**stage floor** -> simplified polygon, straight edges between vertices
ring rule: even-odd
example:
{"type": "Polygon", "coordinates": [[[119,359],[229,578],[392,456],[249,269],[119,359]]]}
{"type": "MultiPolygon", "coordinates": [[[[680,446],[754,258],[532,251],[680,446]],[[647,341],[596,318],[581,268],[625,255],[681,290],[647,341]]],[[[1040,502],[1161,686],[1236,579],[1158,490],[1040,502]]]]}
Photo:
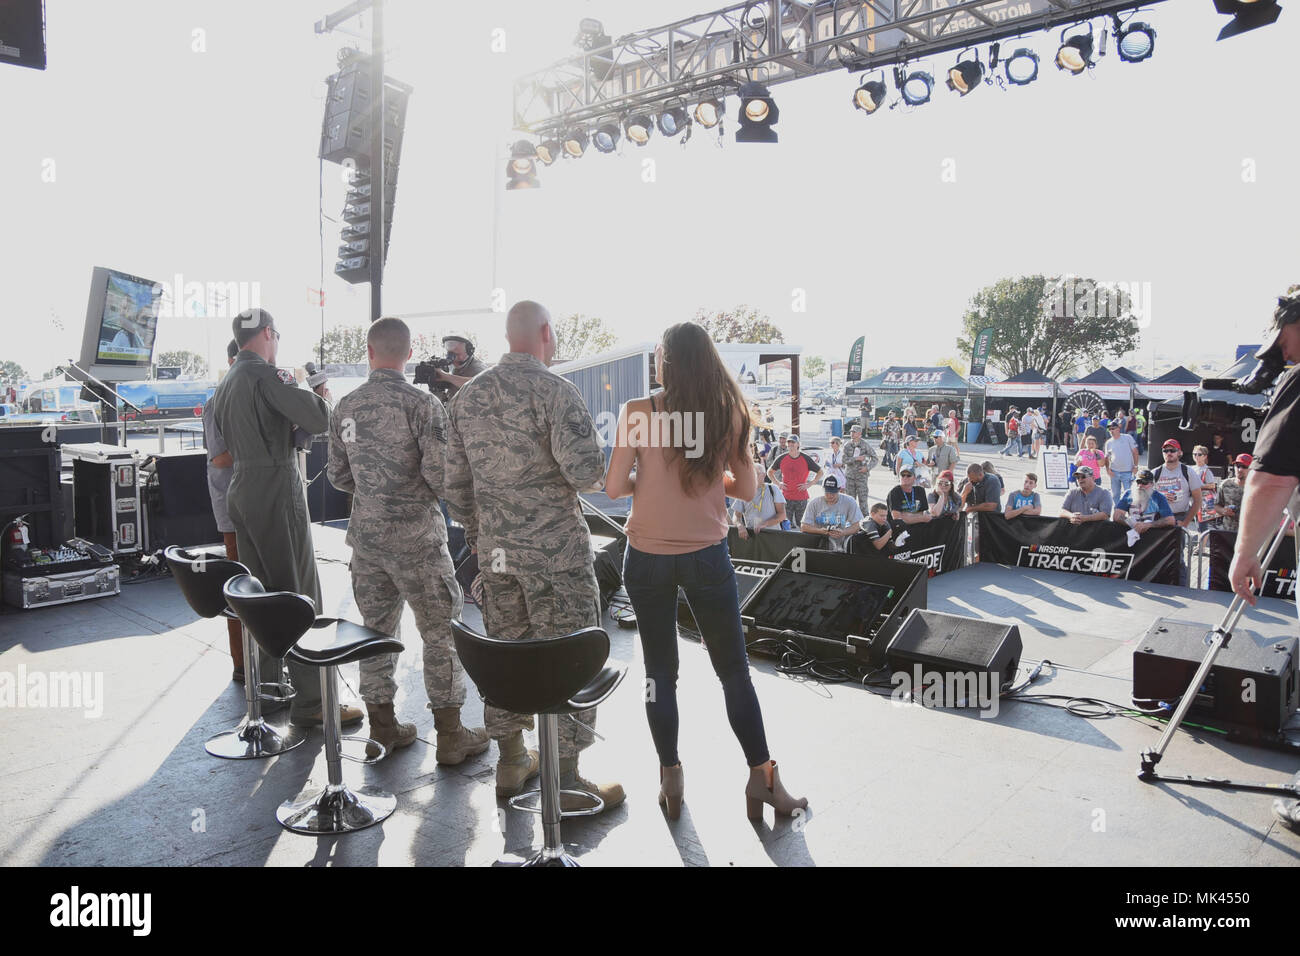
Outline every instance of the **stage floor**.
{"type": "MultiPolygon", "coordinates": [[[[746,767],[726,722],[721,692],[698,642],[681,643],[682,756],[688,785],[682,818],[669,825],[657,805],[657,766],[641,704],[642,671],[635,634],[608,623],[616,657],[631,664],[629,679],[601,710],[597,729],[606,737],[582,758],[588,778],[621,780],[629,794],[625,805],[598,818],[565,822],[564,833],[588,865],[859,865],[863,864],[1290,865],[1300,860],[1300,838],[1274,824],[1268,795],[1142,784],[1135,777],[1140,749],[1155,744],[1159,732],[1122,717],[1088,721],[1048,707],[1006,702],[995,719],[897,704],[853,685],[824,685],[782,677],[765,658],[752,666],[772,752],[790,789],[810,798],[807,817],[754,826],[743,816],[746,767]]],[[[31,675],[73,671],[103,675],[102,716],[88,717],[79,709],[0,707],[0,863],[7,865],[481,865],[541,838],[537,816],[505,810],[493,790],[495,749],[457,768],[437,768],[431,746],[419,741],[373,768],[344,763],[347,780],[372,782],[398,794],[398,810],[380,827],[330,840],[290,835],[275,823],[275,806],[325,775],[320,731],[284,757],[265,761],[219,761],[203,752],[204,738],[235,725],[243,709],[242,688],[231,683],[224,624],[196,618],[170,579],[125,586],[118,597],[44,610],[0,613],[0,672],[31,675]]],[[[1166,616],[1209,624],[1230,601],[1224,594],[978,565],[929,580],[930,609],[1019,623],[1027,660],[1056,662],[1029,691],[1129,702],[1132,649],[1155,617],[1166,616]]],[[[1294,755],[1179,734],[1161,770],[1249,780],[1286,780],[1298,767],[1294,755]]],[[[425,709],[415,630],[408,611],[402,629],[409,646],[399,665],[399,714],[432,740],[432,715],[425,709]]],[[[351,607],[342,530],[314,527],[327,606],[351,607]]],[[[1241,625],[1267,638],[1297,632],[1293,607],[1270,600],[1241,625]]],[[[482,705],[471,688],[466,721],[481,725],[482,705]]],[[[343,673],[355,688],[356,664],[343,673]]]]}

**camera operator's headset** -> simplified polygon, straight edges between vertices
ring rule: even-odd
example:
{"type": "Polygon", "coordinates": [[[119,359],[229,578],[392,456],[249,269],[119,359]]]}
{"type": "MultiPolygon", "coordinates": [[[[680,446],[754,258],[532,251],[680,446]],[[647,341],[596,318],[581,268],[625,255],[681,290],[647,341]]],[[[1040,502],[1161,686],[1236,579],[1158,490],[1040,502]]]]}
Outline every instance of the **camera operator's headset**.
{"type": "Polygon", "coordinates": [[[466,361],[472,359],[475,353],[475,345],[467,336],[456,333],[452,333],[442,337],[441,342],[445,346],[448,341],[455,341],[462,342],[466,348],[466,361]]]}

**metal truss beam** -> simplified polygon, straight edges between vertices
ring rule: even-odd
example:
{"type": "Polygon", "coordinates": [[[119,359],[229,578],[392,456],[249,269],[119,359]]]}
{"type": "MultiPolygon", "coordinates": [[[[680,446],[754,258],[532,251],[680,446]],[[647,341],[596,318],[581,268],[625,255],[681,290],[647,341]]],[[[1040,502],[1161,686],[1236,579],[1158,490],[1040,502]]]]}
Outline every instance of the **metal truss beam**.
{"type": "Polygon", "coordinates": [[[750,80],[772,85],[837,70],[865,71],[1147,6],[1162,0],[821,0],[754,0],[621,37],[608,45],[577,54],[515,81],[513,128],[534,133],[645,107],[654,111],[665,102],[711,90],[729,91],[750,80]]]}

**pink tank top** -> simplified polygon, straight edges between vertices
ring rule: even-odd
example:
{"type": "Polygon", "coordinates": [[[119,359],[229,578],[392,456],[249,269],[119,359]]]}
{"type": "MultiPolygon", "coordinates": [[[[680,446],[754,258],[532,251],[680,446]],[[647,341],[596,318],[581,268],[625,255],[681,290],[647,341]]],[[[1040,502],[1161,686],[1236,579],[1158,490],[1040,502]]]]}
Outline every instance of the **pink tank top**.
{"type": "MultiPolygon", "coordinates": [[[[716,545],[728,535],[728,523],[725,502],[724,479],[722,474],[703,492],[688,496],[683,489],[681,481],[682,454],[666,455],[663,447],[637,447],[636,452],[636,475],[631,512],[626,527],[629,543],[639,551],[652,554],[685,554],[716,545]]],[[[655,397],[651,396],[651,410],[655,411],[655,397]]]]}

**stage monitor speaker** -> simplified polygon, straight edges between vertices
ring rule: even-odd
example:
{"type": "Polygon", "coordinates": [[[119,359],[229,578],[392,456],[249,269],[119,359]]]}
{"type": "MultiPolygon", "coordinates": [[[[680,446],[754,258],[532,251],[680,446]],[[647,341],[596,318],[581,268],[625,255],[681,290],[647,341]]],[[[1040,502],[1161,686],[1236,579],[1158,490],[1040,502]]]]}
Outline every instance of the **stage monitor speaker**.
{"type": "Polygon", "coordinates": [[[187,547],[218,543],[224,539],[217,527],[207,481],[207,452],[202,450],[159,455],[152,458],[153,475],[147,486],[146,508],[149,551],[156,551],[171,545],[187,547]]]}
{"type": "Polygon", "coordinates": [[[0,62],[42,70],[46,68],[45,12],[43,0],[5,0],[0,7],[0,62]]]}
{"type": "Polygon", "coordinates": [[[892,673],[906,672],[913,686],[913,693],[919,695],[923,689],[915,686],[918,667],[922,685],[942,681],[944,707],[972,706],[978,696],[996,695],[1014,680],[1022,652],[1022,643],[1018,626],[919,609],[910,614],[890,642],[885,654],[892,673]]]}
{"type": "Polygon", "coordinates": [[[798,548],[791,550],[771,574],[764,577],[742,602],[741,613],[747,644],[766,639],[788,640],[793,636],[808,655],[820,660],[851,661],[878,666],[885,664],[887,645],[910,612],[927,605],[928,568],[924,564],[881,557],[876,554],[855,554],[798,548]]]}
{"type": "MultiPolygon", "coordinates": [[[[1300,689],[1297,682],[1297,649],[1300,642],[1294,637],[1267,639],[1239,628],[1219,653],[1187,716],[1190,720],[1252,738],[1276,736],[1300,703],[1300,689]]],[[[1187,690],[1206,653],[1207,625],[1160,618],[1146,632],[1133,656],[1133,699],[1145,709],[1162,700],[1174,706],[1187,690]]]]}

